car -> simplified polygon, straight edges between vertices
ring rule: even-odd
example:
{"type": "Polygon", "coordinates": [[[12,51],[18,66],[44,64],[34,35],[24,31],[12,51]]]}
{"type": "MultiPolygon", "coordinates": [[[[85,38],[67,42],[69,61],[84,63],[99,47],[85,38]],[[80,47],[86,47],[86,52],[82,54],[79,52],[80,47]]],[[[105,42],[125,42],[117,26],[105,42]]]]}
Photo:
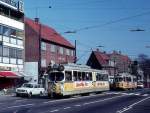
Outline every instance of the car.
{"type": "Polygon", "coordinates": [[[142,82],[138,82],[137,84],[137,88],[144,88],[144,84],[142,82]]]}
{"type": "Polygon", "coordinates": [[[39,84],[31,83],[24,83],[22,86],[16,89],[16,96],[26,96],[30,97],[34,95],[40,95],[40,96],[44,95],[45,91],[45,89],[41,87],[40,86],[39,84]]]}

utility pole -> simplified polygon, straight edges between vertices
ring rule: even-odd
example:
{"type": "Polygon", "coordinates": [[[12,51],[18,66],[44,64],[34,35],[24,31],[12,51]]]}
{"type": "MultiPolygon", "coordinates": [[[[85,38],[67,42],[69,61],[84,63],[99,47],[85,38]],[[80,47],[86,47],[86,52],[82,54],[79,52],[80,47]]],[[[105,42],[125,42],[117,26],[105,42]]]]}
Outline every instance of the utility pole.
{"type": "Polygon", "coordinates": [[[75,56],[74,63],[76,63],[77,59],[77,48],[76,39],[75,42],[75,56]]]}

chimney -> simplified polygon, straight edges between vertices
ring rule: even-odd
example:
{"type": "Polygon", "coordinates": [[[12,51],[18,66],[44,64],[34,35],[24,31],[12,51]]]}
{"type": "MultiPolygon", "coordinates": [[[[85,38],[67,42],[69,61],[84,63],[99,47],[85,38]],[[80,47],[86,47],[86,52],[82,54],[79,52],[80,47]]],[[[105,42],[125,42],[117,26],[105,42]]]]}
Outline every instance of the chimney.
{"type": "Polygon", "coordinates": [[[97,47],[96,51],[99,52],[99,49],[97,47]]]}
{"type": "Polygon", "coordinates": [[[121,54],[121,51],[119,51],[119,54],[121,54]]]}
{"type": "Polygon", "coordinates": [[[106,51],[103,51],[104,54],[106,54],[106,51]]]}
{"type": "Polygon", "coordinates": [[[35,18],[34,21],[37,23],[39,23],[39,18],[35,18]]]}

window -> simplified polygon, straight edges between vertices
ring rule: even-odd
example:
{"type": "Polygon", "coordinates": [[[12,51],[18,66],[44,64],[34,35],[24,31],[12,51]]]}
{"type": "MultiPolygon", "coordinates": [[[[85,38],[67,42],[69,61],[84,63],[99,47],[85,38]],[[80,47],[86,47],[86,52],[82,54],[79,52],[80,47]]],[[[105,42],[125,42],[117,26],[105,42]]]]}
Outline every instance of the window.
{"type": "Polygon", "coordinates": [[[17,60],[18,59],[12,58],[10,58],[10,63],[12,64],[16,64],[17,60]]]}
{"type": "Polygon", "coordinates": [[[73,71],[73,81],[77,81],[78,76],[77,75],[77,71],[73,71]]]}
{"type": "Polygon", "coordinates": [[[71,56],[74,56],[74,52],[75,51],[71,50],[71,56]]]}
{"type": "Polygon", "coordinates": [[[41,50],[46,50],[46,43],[45,42],[41,42],[41,50]]]}
{"type": "Polygon", "coordinates": [[[61,72],[53,72],[49,74],[49,77],[50,81],[60,81],[64,80],[64,74],[61,72]]]}
{"type": "Polygon", "coordinates": [[[23,60],[22,59],[18,59],[17,62],[20,66],[21,65],[23,64],[23,60]]]}
{"type": "Polygon", "coordinates": [[[3,47],[3,56],[5,57],[9,57],[9,48],[7,47],[3,47]]]}
{"type": "Polygon", "coordinates": [[[52,44],[51,45],[50,50],[52,51],[50,52],[55,52],[56,50],[56,46],[52,44]]]}
{"type": "Polygon", "coordinates": [[[3,27],[3,35],[8,36],[10,35],[10,29],[7,27],[3,27]]]}
{"type": "Polygon", "coordinates": [[[9,40],[10,38],[6,36],[3,36],[3,41],[9,43],[9,40]]]}
{"type": "Polygon", "coordinates": [[[17,40],[17,45],[23,46],[23,41],[21,40],[17,40]]]}
{"type": "Polygon", "coordinates": [[[17,44],[17,40],[13,38],[10,38],[10,42],[11,44],[15,44],[16,45],[17,44]]]}
{"type": "Polygon", "coordinates": [[[99,81],[107,81],[108,79],[108,75],[104,74],[97,73],[96,76],[96,80],[99,81]]]}
{"type": "Polygon", "coordinates": [[[2,35],[0,35],[0,41],[2,41],[2,35]]]}
{"type": "Polygon", "coordinates": [[[14,29],[12,29],[8,27],[3,26],[3,35],[8,36],[15,36],[16,38],[16,30],[14,29]]]}
{"type": "Polygon", "coordinates": [[[65,71],[65,80],[68,81],[72,81],[72,75],[71,71],[65,71]]]}
{"type": "Polygon", "coordinates": [[[2,56],[2,45],[0,45],[0,56],[2,56]]]}
{"type": "Polygon", "coordinates": [[[1,28],[3,28],[0,24],[0,34],[2,34],[3,33],[3,29],[1,28]]]}
{"type": "Polygon", "coordinates": [[[10,48],[9,51],[9,56],[13,58],[17,58],[16,57],[17,52],[16,49],[12,48],[10,48]]]}
{"type": "Polygon", "coordinates": [[[60,54],[64,54],[64,52],[63,47],[59,47],[59,52],[60,54]]]}
{"type": "Polygon", "coordinates": [[[78,81],[81,81],[82,79],[82,77],[81,72],[78,72],[78,81]]]}
{"type": "Polygon", "coordinates": [[[42,67],[46,67],[46,59],[42,59],[41,61],[41,65],[42,67]]]}
{"type": "Polygon", "coordinates": [[[24,50],[17,50],[17,58],[22,59],[23,51],[24,50]]]}
{"type": "Polygon", "coordinates": [[[3,63],[5,63],[9,64],[9,57],[3,57],[3,63]]]}
{"type": "Polygon", "coordinates": [[[68,49],[66,49],[66,55],[70,55],[70,50],[68,49]]]}
{"type": "Polygon", "coordinates": [[[85,80],[86,80],[86,77],[85,72],[82,72],[82,79],[85,80]]]}

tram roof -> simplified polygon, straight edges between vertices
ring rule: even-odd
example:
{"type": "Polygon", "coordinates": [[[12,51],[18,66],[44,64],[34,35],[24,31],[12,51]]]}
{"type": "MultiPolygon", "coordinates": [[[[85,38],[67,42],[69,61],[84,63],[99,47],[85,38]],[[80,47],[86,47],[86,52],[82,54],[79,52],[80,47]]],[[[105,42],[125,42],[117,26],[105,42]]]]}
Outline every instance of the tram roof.
{"type": "Polygon", "coordinates": [[[67,70],[73,70],[86,71],[91,71],[94,72],[92,71],[96,72],[107,73],[107,71],[106,70],[102,70],[92,69],[90,66],[78,64],[70,63],[66,64],[63,64],[63,65],[66,71],[67,70]]]}
{"type": "Polygon", "coordinates": [[[118,73],[120,74],[116,77],[134,77],[136,76],[129,74],[131,73],[118,73]]]}

